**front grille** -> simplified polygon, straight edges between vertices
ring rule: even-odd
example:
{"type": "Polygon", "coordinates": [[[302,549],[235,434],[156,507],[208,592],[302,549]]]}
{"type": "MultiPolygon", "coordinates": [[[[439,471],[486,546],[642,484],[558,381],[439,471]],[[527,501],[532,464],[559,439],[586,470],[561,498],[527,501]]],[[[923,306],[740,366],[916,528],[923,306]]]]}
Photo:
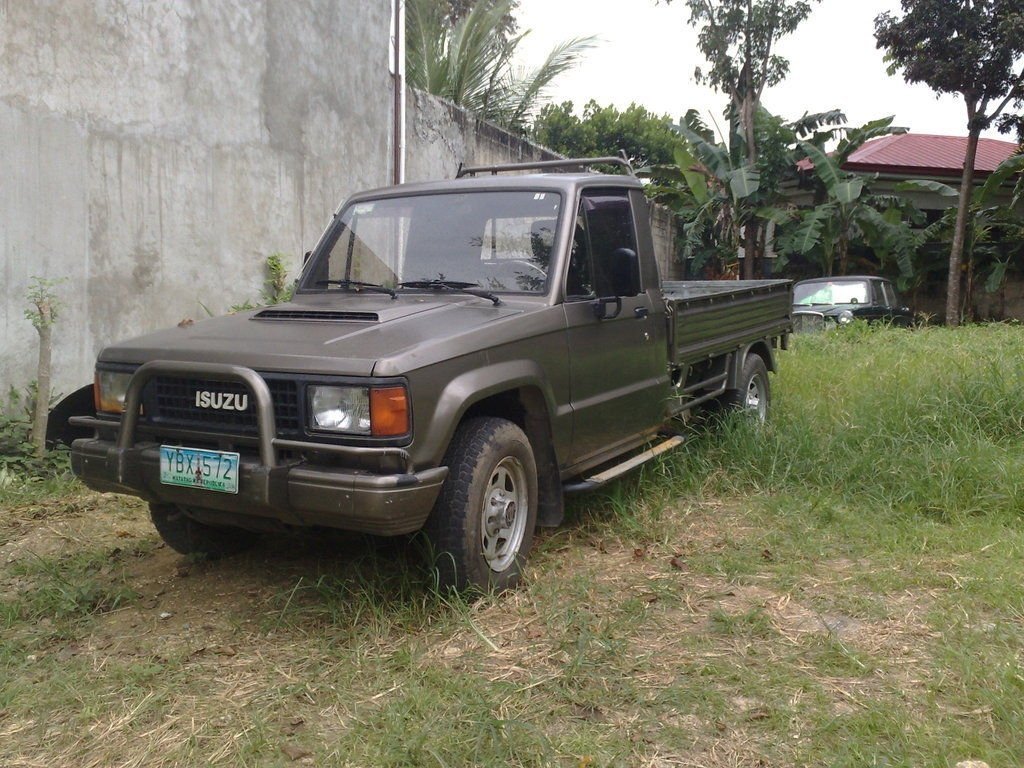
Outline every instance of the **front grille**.
{"type": "Polygon", "coordinates": [[[825,320],[823,314],[818,312],[794,312],[792,315],[793,331],[797,333],[806,332],[814,332],[823,330],[825,324],[825,320]]]}
{"type": "MultiPolygon", "coordinates": [[[[255,399],[244,384],[207,379],[161,376],[148,383],[143,397],[146,420],[154,426],[200,429],[209,431],[244,434],[257,434],[255,399]],[[244,410],[204,408],[196,405],[196,391],[227,394],[232,404],[238,403],[244,395],[248,401],[244,410]]],[[[294,380],[265,378],[273,403],[278,435],[298,435],[303,431],[299,400],[299,388],[294,380]]]]}

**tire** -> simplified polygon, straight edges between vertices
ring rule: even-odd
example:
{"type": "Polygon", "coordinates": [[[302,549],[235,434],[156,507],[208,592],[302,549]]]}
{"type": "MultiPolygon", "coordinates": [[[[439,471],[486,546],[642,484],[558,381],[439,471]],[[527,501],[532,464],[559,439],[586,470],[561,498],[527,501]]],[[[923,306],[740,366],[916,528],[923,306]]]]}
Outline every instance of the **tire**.
{"type": "Polygon", "coordinates": [[[216,559],[243,551],[251,547],[258,538],[258,534],[241,528],[212,526],[192,519],[177,505],[151,503],[149,507],[152,521],[164,542],[170,547],[181,554],[205,556],[210,559],[216,559]]]}
{"type": "Polygon", "coordinates": [[[747,411],[759,421],[763,423],[767,420],[770,404],[770,387],[767,367],[762,357],[754,353],[747,355],[742,368],[741,374],[737,382],[737,388],[728,390],[722,397],[721,402],[727,409],[747,411]]]}
{"type": "Polygon", "coordinates": [[[536,464],[529,440],[518,426],[504,419],[483,417],[469,419],[458,427],[444,460],[450,471],[425,527],[439,588],[445,590],[494,592],[513,588],[518,585],[532,543],[537,513],[538,486],[536,464]]]}

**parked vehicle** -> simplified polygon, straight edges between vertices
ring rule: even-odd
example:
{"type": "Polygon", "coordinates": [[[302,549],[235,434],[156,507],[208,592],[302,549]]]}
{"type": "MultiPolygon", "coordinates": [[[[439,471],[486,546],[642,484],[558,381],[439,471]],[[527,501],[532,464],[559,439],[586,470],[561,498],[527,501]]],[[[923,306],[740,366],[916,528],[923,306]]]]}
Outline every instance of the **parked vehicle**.
{"type": "Polygon", "coordinates": [[[890,280],[872,276],[845,276],[816,278],[797,282],[793,288],[793,322],[795,331],[810,331],[819,330],[830,325],[846,325],[857,319],[873,322],[880,321],[903,327],[909,327],[913,322],[913,315],[910,309],[902,304],[890,280]]]}
{"type": "MultiPolygon", "coordinates": [[[[246,546],[254,532],[317,525],[389,536],[426,530],[443,586],[505,589],[517,583],[537,525],[555,526],[563,520],[563,492],[595,488],[681,443],[672,421],[699,405],[718,402],[767,415],[776,350],[788,342],[792,296],[788,280],[661,283],[654,255],[647,202],[637,178],[586,173],[501,176],[507,165],[463,170],[457,180],[385,188],[356,195],[341,207],[308,259],[291,302],[160,331],[104,348],[96,364],[96,414],[70,419],[95,434],[72,444],[72,468],[91,488],[135,495],[149,501],[153,523],[168,545],[180,552],[220,556],[246,546]]],[[[512,166],[516,170],[623,161],[605,159],[512,166]]]]}

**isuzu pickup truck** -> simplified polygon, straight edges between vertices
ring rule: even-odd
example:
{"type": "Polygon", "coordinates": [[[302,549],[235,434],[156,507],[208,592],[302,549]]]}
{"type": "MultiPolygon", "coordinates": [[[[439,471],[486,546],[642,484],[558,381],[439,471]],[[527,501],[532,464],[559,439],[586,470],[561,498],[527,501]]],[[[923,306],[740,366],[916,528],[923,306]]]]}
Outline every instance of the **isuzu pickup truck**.
{"type": "Polygon", "coordinates": [[[93,436],[73,441],[72,469],[92,489],[136,495],[149,502],[153,523],[167,544],[179,552],[220,556],[244,547],[257,532],[318,525],[387,536],[425,531],[441,586],[500,590],[518,583],[536,528],[562,522],[564,493],[595,488],[681,443],[679,421],[690,409],[712,403],[745,408],[763,420],[769,404],[769,375],[789,337],[792,296],[789,281],[661,282],[641,183],[634,176],[552,171],[616,158],[463,169],[456,180],[398,186],[357,194],[342,205],[306,261],[291,302],[150,333],[103,349],[95,366],[95,413],[70,420],[93,436]]]}

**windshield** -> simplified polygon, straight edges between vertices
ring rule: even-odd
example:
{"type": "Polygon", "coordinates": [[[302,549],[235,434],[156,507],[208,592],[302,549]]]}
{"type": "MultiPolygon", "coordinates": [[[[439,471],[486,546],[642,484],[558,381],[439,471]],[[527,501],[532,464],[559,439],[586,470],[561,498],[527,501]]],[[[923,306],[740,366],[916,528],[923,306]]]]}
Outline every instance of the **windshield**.
{"type": "Polygon", "coordinates": [[[801,305],[832,305],[857,303],[862,304],[870,303],[870,287],[867,281],[819,281],[794,285],[794,303],[801,305]]]}
{"type": "Polygon", "coordinates": [[[402,289],[402,283],[444,282],[476,287],[489,291],[539,294],[545,292],[562,196],[553,191],[489,191],[419,195],[357,202],[346,207],[318,256],[306,271],[301,284],[303,290],[358,290],[370,285],[402,289]]]}

